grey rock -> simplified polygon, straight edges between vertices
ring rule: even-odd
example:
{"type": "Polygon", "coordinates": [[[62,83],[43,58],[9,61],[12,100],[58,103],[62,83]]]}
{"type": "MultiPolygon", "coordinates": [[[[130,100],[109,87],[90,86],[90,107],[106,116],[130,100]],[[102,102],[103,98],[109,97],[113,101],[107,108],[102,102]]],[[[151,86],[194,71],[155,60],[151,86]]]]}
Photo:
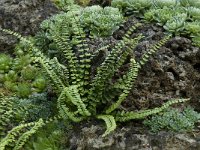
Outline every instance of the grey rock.
{"type": "Polygon", "coordinates": [[[69,149],[72,150],[108,150],[198,150],[200,149],[200,145],[198,140],[199,134],[198,132],[195,136],[191,134],[184,134],[168,132],[162,131],[156,134],[149,133],[147,130],[141,127],[135,126],[133,124],[129,124],[129,126],[119,128],[115,131],[106,137],[103,138],[101,135],[102,131],[102,127],[99,125],[91,125],[91,127],[85,127],[84,123],[81,123],[77,129],[76,127],[76,131],[79,130],[78,134],[72,134],[69,136],[71,140],[69,141],[70,145],[69,149]]]}
{"type": "MultiPolygon", "coordinates": [[[[0,0],[0,28],[3,28],[12,30],[20,33],[23,35],[34,35],[38,30],[39,24],[45,19],[53,14],[57,13],[57,8],[49,1],[51,0],[0,0]]],[[[0,51],[10,50],[12,47],[17,41],[13,36],[7,35],[4,33],[0,32],[0,51]]]]}

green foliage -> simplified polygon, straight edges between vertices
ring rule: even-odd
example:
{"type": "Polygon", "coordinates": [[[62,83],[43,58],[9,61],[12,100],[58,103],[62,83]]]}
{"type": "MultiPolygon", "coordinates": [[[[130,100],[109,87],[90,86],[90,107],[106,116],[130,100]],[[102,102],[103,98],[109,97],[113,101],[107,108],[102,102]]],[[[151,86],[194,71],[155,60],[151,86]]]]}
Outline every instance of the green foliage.
{"type": "Polygon", "coordinates": [[[115,118],[113,116],[107,115],[98,115],[97,118],[99,119],[103,119],[105,121],[107,129],[102,136],[104,137],[114,130],[116,129],[116,125],[115,118]]]}
{"type": "Polygon", "coordinates": [[[177,6],[178,4],[177,0],[113,0],[111,4],[112,6],[120,9],[123,13],[128,14],[139,14],[137,13],[142,14],[139,16],[142,16],[148,9],[153,8],[155,7],[159,9],[159,8],[172,7],[177,6]]]}
{"type": "Polygon", "coordinates": [[[185,7],[187,7],[191,6],[200,8],[200,2],[197,0],[180,0],[180,4],[185,7]]]}
{"type": "MultiPolygon", "coordinates": [[[[84,30],[91,33],[91,35],[98,36],[107,36],[112,35],[112,33],[118,29],[120,24],[123,22],[123,17],[117,8],[107,7],[103,8],[99,6],[92,6],[90,7],[82,8],[67,12],[68,13],[62,13],[55,16],[54,16],[48,20],[46,20],[41,24],[41,28],[45,31],[45,34],[49,40],[51,40],[54,32],[56,32],[56,34],[60,36],[61,35],[63,30],[66,30],[65,32],[68,32],[69,37],[70,36],[77,33],[76,28],[81,26],[85,29],[84,30]],[[64,23],[66,27],[62,29],[63,22],[64,23]]],[[[74,41],[74,44],[76,44],[76,41],[74,41]]]]}
{"type": "Polygon", "coordinates": [[[60,131],[56,131],[56,130],[52,132],[52,130],[50,135],[46,135],[47,131],[48,130],[43,130],[43,132],[38,132],[36,135],[36,139],[34,140],[29,141],[26,145],[30,144],[29,145],[31,146],[25,146],[26,149],[37,150],[60,150],[58,143],[59,143],[58,141],[62,138],[61,135],[60,131]]]}
{"type": "MultiPolygon", "coordinates": [[[[84,38],[85,38],[84,33],[81,28],[76,27],[79,34],[80,34],[77,39],[79,58],[70,45],[66,42],[68,35],[63,32],[62,36],[58,36],[54,32],[53,40],[64,55],[69,64],[66,67],[68,77],[66,83],[62,81],[62,74],[57,74],[56,67],[60,71],[62,65],[57,60],[57,64],[53,63],[56,59],[48,59],[39,49],[34,46],[32,42],[9,30],[2,30],[8,33],[15,35],[25,42],[29,43],[30,47],[29,53],[32,57],[35,63],[39,63],[44,70],[51,81],[53,86],[55,89],[58,96],[57,102],[58,114],[63,120],[69,119],[75,122],[79,122],[91,116],[96,117],[105,121],[107,126],[107,129],[103,136],[107,135],[116,128],[115,118],[118,121],[126,121],[132,119],[138,119],[143,118],[149,115],[157,113],[175,103],[187,101],[189,99],[174,100],[170,101],[159,108],[137,112],[124,112],[116,111],[120,105],[127,97],[138,74],[139,69],[147,62],[149,57],[157,51],[171,36],[167,36],[151,47],[147,52],[142,55],[141,59],[137,63],[133,57],[131,57],[130,62],[130,69],[113,84],[108,84],[116,72],[124,63],[127,58],[130,54],[133,48],[135,48],[142,36],[140,35],[132,39],[130,37],[132,33],[140,24],[136,24],[135,26],[131,27],[121,40],[114,46],[101,65],[97,69],[96,75],[92,78],[85,78],[91,76],[91,75],[88,69],[91,65],[90,63],[94,56],[84,47],[86,46],[84,38]],[[108,90],[104,94],[105,89],[119,91],[118,100],[114,98],[118,95],[113,96],[108,90]],[[102,99],[104,97],[108,97],[113,98],[108,100],[102,99]],[[97,109],[105,106],[105,110],[97,109]],[[86,75],[82,76],[83,72],[86,75]],[[125,47],[126,51],[123,51],[125,47]],[[68,49],[64,48],[68,47],[68,49]],[[113,103],[109,102],[113,101],[113,103]]],[[[63,24],[63,28],[65,28],[65,24],[63,24]]]]}
{"type": "Polygon", "coordinates": [[[0,144],[0,149],[2,150],[6,149],[6,147],[10,145],[11,146],[14,142],[15,144],[13,145],[15,145],[13,149],[16,150],[20,150],[25,143],[29,138],[31,136],[40,128],[45,125],[44,121],[42,119],[38,120],[40,121],[34,122],[23,124],[21,124],[15,127],[10,131],[9,132],[1,141],[0,144]],[[31,128],[27,131],[25,131],[26,128],[31,128]],[[17,141],[16,138],[18,137],[19,137],[17,141]]]}
{"type": "Polygon", "coordinates": [[[200,21],[196,21],[192,22],[189,22],[185,24],[185,29],[186,31],[185,32],[190,35],[193,36],[198,36],[196,35],[200,34],[200,21]]]}
{"type": "Polygon", "coordinates": [[[0,73],[3,73],[8,71],[12,63],[12,58],[8,55],[4,54],[0,54],[0,73]]]}
{"type": "Polygon", "coordinates": [[[195,46],[196,46],[200,47],[200,35],[196,36],[195,36],[192,40],[195,46]]]}
{"type": "Polygon", "coordinates": [[[31,93],[31,88],[30,84],[26,83],[19,83],[16,87],[16,94],[21,97],[28,97],[31,93]]]}
{"type": "Polygon", "coordinates": [[[153,1],[145,0],[113,0],[112,2],[112,6],[120,9],[123,13],[128,14],[133,14],[138,16],[148,22],[155,22],[159,25],[163,27],[166,31],[176,35],[184,35],[188,36],[189,35],[192,39],[193,43],[195,46],[199,46],[199,39],[198,37],[200,33],[198,29],[199,29],[200,15],[200,2],[195,0],[151,0],[153,1]],[[137,14],[139,13],[140,15],[137,14]]]}
{"type": "MultiPolygon", "coordinates": [[[[17,56],[14,58],[9,57],[11,56],[4,54],[0,54],[1,68],[0,66],[1,71],[0,88],[5,89],[5,95],[12,94],[12,93],[24,98],[29,96],[31,93],[38,92],[42,92],[45,90],[46,86],[46,81],[44,77],[44,76],[40,74],[42,73],[40,69],[31,65],[31,59],[30,55],[27,55],[17,56]]],[[[17,53],[17,51],[21,51],[19,49],[15,52],[17,53]]]]}
{"type": "Polygon", "coordinates": [[[65,136],[66,137],[65,133],[70,129],[71,129],[70,125],[67,124],[60,121],[55,121],[50,124],[48,124],[44,127],[38,130],[38,132],[30,138],[30,139],[26,144],[24,148],[24,149],[31,150],[63,150],[67,149],[67,145],[63,142],[65,142],[65,139],[62,137],[65,136]]]}
{"type": "Polygon", "coordinates": [[[161,8],[168,7],[174,7],[178,5],[178,1],[176,0],[153,0],[152,2],[154,6],[161,8]]]}
{"type": "Polygon", "coordinates": [[[67,11],[75,9],[80,8],[80,6],[75,4],[74,0],[53,0],[51,1],[55,3],[55,4],[59,9],[67,12],[67,11]]]}
{"type": "Polygon", "coordinates": [[[18,99],[14,101],[14,103],[13,107],[16,108],[20,108],[22,105],[24,108],[24,110],[19,113],[18,114],[17,118],[19,119],[17,120],[23,120],[27,122],[34,121],[35,121],[39,118],[43,118],[44,119],[52,117],[55,113],[56,111],[54,107],[55,107],[54,100],[53,98],[49,99],[47,93],[36,93],[31,95],[27,98],[23,99],[18,99]]]}
{"type": "Polygon", "coordinates": [[[1,118],[0,125],[0,148],[1,150],[8,149],[20,150],[30,138],[32,135],[36,133],[39,129],[45,125],[57,120],[57,118],[53,117],[54,118],[50,118],[51,117],[55,108],[51,103],[53,102],[48,102],[47,97],[46,95],[36,94],[37,95],[33,95],[28,99],[20,99],[16,97],[8,97],[2,96],[0,102],[0,120],[1,118]],[[11,127],[12,129],[6,135],[6,133],[11,127]],[[45,122],[42,118],[45,118],[45,122]],[[12,127],[16,125],[18,126],[14,127],[12,127]],[[50,119],[46,120],[48,118],[50,119]],[[47,108],[50,107],[52,108],[47,108]],[[37,119],[40,118],[39,120],[37,119]],[[24,123],[27,122],[29,123],[24,123]]]}
{"type": "Polygon", "coordinates": [[[15,111],[13,111],[12,103],[13,105],[13,103],[10,98],[3,98],[1,95],[0,100],[0,140],[4,135],[5,137],[5,134],[8,129],[7,130],[8,126],[15,115],[15,111]]]}
{"type": "Polygon", "coordinates": [[[25,99],[21,99],[17,97],[9,97],[1,96],[0,103],[0,148],[1,150],[9,148],[18,149],[24,145],[29,138],[33,134],[42,126],[45,124],[50,123],[55,120],[57,118],[49,119],[46,118],[50,118],[55,115],[56,109],[55,111],[55,106],[53,102],[53,99],[48,98],[46,93],[41,93],[43,94],[34,94],[30,96],[31,97],[25,99]],[[9,131],[7,135],[6,134],[9,129],[14,128],[10,131],[9,131]],[[39,120],[38,122],[38,118],[42,118],[39,120]],[[46,120],[46,121],[42,121],[42,120],[46,120]],[[24,123],[27,122],[29,123],[24,123]]]}
{"type": "Polygon", "coordinates": [[[181,35],[179,34],[185,35],[189,35],[192,39],[194,44],[194,45],[198,46],[198,42],[195,37],[199,35],[200,34],[199,27],[200,18],[199,20],[200,13],[199,12],[200,9],[195,7],[190,7],[186,8],[179,6],[180,7],[175,7],[173,8],[169,7],[159,8],[155,8],[151,9],[144,14],[144,19],[151,22],[157,22],[158,25],[163,26],[164,29],[168,32],[172,33],[176,35],[181,35]],[[193,40],[193,38],[194,38],[196,39],[193,40]]]}
{"type": "Polygon", "coordinates": [[[168,130],[176,132],[183,132],[192,131],[194,128],[195,123],[197,123],[200,118],[200,114],[195,111],[190,107],[188,107],[181,111],[177,109],[169,109],[161,114],[156,115],[147,120],[143,121],[146,126],[149,126],[152,132],[157,132],[164,129],[164,130],[168,130]]]}
{"type": "MultiPolygon", "coordinates": [[[[131,90],[138,75],[139,71],[146,63],[152,55],[170,39],[172,35],[165,35],[161,40],[154,44],[136,61],[133,54],[133,50],[144,36],[140,34],[133,36],[134,30],[142,24],[136,23],[124,34],[122,38],[114,43],[110,43],[106,46],[93,50],[89,45],[90,40],[95,40],[95,37],[91,37],[90,34],[95,29],[91,27],[90,32],[86,31],[84,25],[80,23],[80,17],[87,8],[80,11],[74,9],[66,13],[59,14],[43,22],[41,26],[43,30],[41,33],[41,43],[35,42],[38,41],[31,38],[25,38],[17,33],[4,29],[1,30],[15,36],[24,44],[17,53],[18,57],[26,56],[30,57],[31,62],[36,66],[40,66],[45,75],[49,81],[50,86],[55,96],[52,103],[53,104],[49,106],[53,112],[49,117],[45,114],[41,114],[43,107],[43,102],[47,108],[47,101],[39,96],[39,98],[34,98],[30,96],[29,99],[21,99],[14,105],[19,107],[24,105],[25,119],[20,119],[23,112],[18,114],[18,120],[24,120],[11,130],[0,142],[0,148],[3,150],[10,146],[16,149],[22,148],[32,135],[39,131],[39,129],[46,125],[55,121],[68,121],[79,122],[92,117],[104,120],[107,128],[103,136],[106,136],[116,128],[116,121],[121,122],[133,119],[141,119],[153,114],[159,113],[173,104],[187,101],[188,99],[177,99],[169,101],[158,108],[150,109],[139,111],[132,111],[126,112],[121,109],[121,103],[125,101],[131,90]],[[51,57],[46,56],[41,49],[44,48],[53,48],[61,54],[59,58],[52,54],[51,57]],[[92,63],[101,52],[106,50],[107,54],[100,65],[94,67],[92,63]],[[129,64],[129,69],[121,76],[114,80],[116,74],[125,64],[129,64]],[[27,119],[26,116],[36,116],[35,118],[27,119]]],[[[22,77],[21,79],[34,80],[30,86],[41,88],[44,81],[41,77],[41,73],[38,78],[34,73],[36,68],[29,65],[30,63],[26,63],[19,72],[19,67],[13,71],[17,70],[22,77]]],[[[28,86],[31,84],[21,83],[13,87],[20,89],[19,92],[29,93],[28,86]]],[[[114,15],[106,11],[115,9],[107,8],[101,9],[93,5],[94,12],[97,8],[105,14],[99,21],[103,20],[108,17],[107,15],[114,15]]],[[[18,60],[16,64],[18,65],[24,62],[18,60]]],[[[11,72],[9,76],[14,76],[15,72],[11,72]]],[[[43,110],[48,112],[49,108],[43,110]]],[[[100,32],[99,28],[96,32],[100,32]]],[[[109,22],[107,19],[105,22],[109,22]]]]}
{"type": "Polygon", "coordinates": [[[189,16],[191,20],[200,20],[200,8],[192,7],[188,7],[187,10],[189,16]]]}
{"type": "Polygon", "coordinates": [[[180,34],[184,29],[185,22],[187,17],[187,14],[180,14],[176,16],[167,21],[165,25],[162,27],[169,32],[177,34],[180,34]]]}
{"type": "Polygon", "coordinates": [[[21,72],[21,75],[24,80],[32,80],[36,77],[37,71],[38,70],[34,67],[30,65],[29,65],[25,67],[24,67],[21,72]]]}
{"type": "Polygon", "coordinates": [[[112,35],[112,34],[115,30],[119,28],[119,26],[122,22],[123,21],[123,17],[117,8],[109,7],[101,8],[103,7],[97,6],[92,6],[90,7],[86,7],[83,11],[80,17],[80,22],[83,27],[88,29],[89,31],[90,29],[91,34],[97,36],[105,36],[112,35]]]}
{"type": "Polygon", "coordinates": [[[112,0],[111,6],[112,5],[114,7],[118,8],[123,12],[126,14],[127,14],[138,13],[136,14],[144,13],[147,8],[148,10],[151,6],[151,0],[112,0]]]}

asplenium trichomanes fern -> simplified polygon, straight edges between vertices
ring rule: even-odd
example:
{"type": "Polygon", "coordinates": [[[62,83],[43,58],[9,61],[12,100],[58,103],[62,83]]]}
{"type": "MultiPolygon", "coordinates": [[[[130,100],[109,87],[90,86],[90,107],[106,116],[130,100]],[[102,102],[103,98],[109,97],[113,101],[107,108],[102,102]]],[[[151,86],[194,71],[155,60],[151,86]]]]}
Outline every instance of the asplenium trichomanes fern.
{"type": "MultiPolygon", "coordinates": [[[[130,28],[125,34],[122,39],[117,42],[114,46],[108,45],[101,48],[93,52],[90,51],[84,30],[80,27],[76,21],[73,22],[73,35],[69,35],[69,21],[64,19],[61,23],[62,25],[60,30],[61,32],[54,31],[52,39],[58,49],[63,55],[67,63],[68,64],[61,64],[55,56],[52,60],[44,55],[39,48],[36,47],[33,42],[10,30],[3,29],[1,30],[15,36],[28,45],[29,45],[28,52],[36,64],[40,64],[49,78],[58,98],[57,103],[58,113],[56,117],[60,119],[69,119],[75,122],[79,122],[90,117],[95,117],[99,119],[103,119],[106,123],[107,129],[103,136],[105,136],[116,128],[116,121],[122,122],[134,119],[140,119],[159,112],[173,104],[186,101],[189,99],[177,99],[169,101],[158,108],[132,112],[134,111],[126,112],[120,109],[121,104],[127,97],[138,75],[138,73],[142,66],[147,62],[149,57],[157,51],[170,37],[170,35],[166,35],[162,40],[151,46],[151,48],[144,53],[139,61],[136,61],[134,57],[131,53],[143,36],[139,35],[134,38],[131,38],[133,31],[142,24],[137,23],[130,28]],[[108,50],[108,54],[101,64],[97,68],[94,75],[92,75],[91,67],[93,67],[91,63],[94,58],[101,50],[108,50]],[[125,62],[129,58],[129,69],[125,74],[115,81],[112,80],[115,74],[125,62]],[[72,45],[70,39],[74,38],[76,39],[76,46],[72,45]]],[[[0,146],[4,147],[7,145],[2,139],[3,145],[0,142],[0,146]]],[[[37,129],[37,121],[34,124],[33,130],[37,129]]],[[[41,126],[45,125],[43,121],[39,121],[41,126]]],[[[25,134],[23,141],[28,138],[25,134]]],[[[10,139],[6,135],[5,139],[10,139]]]]}

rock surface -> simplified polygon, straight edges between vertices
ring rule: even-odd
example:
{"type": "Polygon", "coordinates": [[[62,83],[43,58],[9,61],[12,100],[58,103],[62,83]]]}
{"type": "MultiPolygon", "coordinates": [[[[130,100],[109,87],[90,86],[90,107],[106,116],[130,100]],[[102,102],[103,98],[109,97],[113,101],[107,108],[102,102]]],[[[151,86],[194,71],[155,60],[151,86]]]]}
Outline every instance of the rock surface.
{"type": "Polygon", "coordinates": [[[70,140],[69,141],[70,145],[69,149],[72,150],[128,150],[200,150],[200,141],[198,137],[200,136],[199,133],[191,134],[179,134],[170,132],[166,132],[162,131],[157,134],[147,133],[149,132],[145,129],[141,127],[135,126],[135,123],[131,123],[126,126],[122,127],[122,126],[117,129],[116,131],[104,138],[100,135],[104,132],[102,128],[104,126],[96,125],[86,126],[84,122],[83,124],[79,125],[76,129],[73,129],[77,131],[75,134],[74,132],[69,136],[70,140]]]}
{"type": "MultiPolygon", "coordinates": [[[[177,98],[191,98],[190,104],[194,107],[199,110],[200,84],[200,48],[194,47],[189,39],[182,37],[175,37],[170,39],[164,47],[160,48],[156,54],[152,57],[151,57],[149,62],[142,68],[135,85],[135,87],[130,96],[133,103],[128,105],[133,105],[137,108],[144,108],[153,107],[157,106],[170,99],[177,98]]],[[[159,28],[151,25],[146,27],[146,31],[144,27],[141,31],[147,35],[145,39],[136,49],[136,54],[138,57],[147,50],[150,46],[150,44],[154,43],[158,40],[157,38],[162,36],[162,33],[159,28]]]]}
{"type": "MultiPolygon", "coordinates": [[[[34,35],[38,30],[39,25],[41,21],[48,17],[57,12],[57,10],[55,6],[49,1],[51,0],[0,0],[0,28],[4,28],[12,30],[20,33],[24,35],[34,35]]],[[[12,47],[16,42],[16,38],[6,35],[1,32],[0,35],[0,51],[10,50],[12,47]]]]}

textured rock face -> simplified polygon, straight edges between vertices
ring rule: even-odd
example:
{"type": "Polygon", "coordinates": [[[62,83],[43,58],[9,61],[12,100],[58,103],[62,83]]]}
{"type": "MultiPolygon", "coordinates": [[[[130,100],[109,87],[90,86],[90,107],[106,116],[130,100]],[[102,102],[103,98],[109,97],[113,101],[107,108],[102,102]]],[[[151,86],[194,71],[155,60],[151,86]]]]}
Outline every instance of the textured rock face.
{"type": "MultiPolygon", "coordinates": [[[[177,98],[186,98],[190,97],[191,99],[190,103],[195,109],[199,110],[200,84],[200,47],[194,47],[190,39],[182,37],[175,37],[170,40],[152,56],[150,58],[148,62],[143,66],[135,83],[132,92],[129,96],[129,100],[123,104],[126,107],[130,107],[131,110],[148,108],[158,106],[164,102],[170,99],[177,98]]],[[[163,35],[163,29],[154,25],[148,24],[139,28],[134,34],[142,33],[145,37],[142,42],[138,45],[134,51],[136,59],[140,58],[143,53],[153,44],[160,40],[163,35]]],[[[131,21],[126,23],[125,28],[131,25],[131,21]]],[[[116,34],[115,37],[119,38],[121,34],[116,34]]],[[[123,32],[124,28],[122,30],[118,32],[123,32]]]]}
{"type": "MultiPolygon", "coordinates": [[[[175,37],[170,40],[166,45],[166,46],[161,48],[150,60],[142,69],[139,76],[135,87],[132,93],[132,98],[135,99],[135,105],[139,104],[138,107],[139,108],[147,107],[157,105],[168,99],[175,98],[180,98],[191,97],[191,104],[196,104],[192,106],[199,110],[200,84],[200,49],[196,47],[193,47],[191,42],[189,39],[181,37],[175,37]]],[[[150,40],[146,41],[145,39],[143,48],[148,46],[149,41],[151,42],[155,42],[150,40]]]]}
{"type": "Polygon", "coordinates": [[[102,126],[97,125],[93,125],[90,127],[85,126],[85,124],[81,124],[78,128],[74,129],[79,132],[74,133],[69,136],[70,140],[69,143],[69,149],[72,150],[128,150],[199,150],[200,148],[199,134],[192,135],[188,134],[179,134],[167,132],[161,132],[157,134],[151,134],[149,133],[144,129],[140,127],[135,127],[135,124],[129,124],[129,126],[119,128],[113,133],[104,138],[101,137],[102,132],[103,134],[102,126]]]}
{"type": "MultiPolygon", "coordinates": [[[[39,25],[41,21],[48,17],[57,12],[57,10],[50,1],[51,0],[0,0],[0,27],[13,30],[14,31],[18,32],[24,35],[34,35],[38,30],[39,25]]],[[[1,33],[0,34],[0,51],[4,51],[10,49],[12,45],[16,42],[16,38],[12,38],[11,36],[5,36],[5,34],[1,33]]]]}

